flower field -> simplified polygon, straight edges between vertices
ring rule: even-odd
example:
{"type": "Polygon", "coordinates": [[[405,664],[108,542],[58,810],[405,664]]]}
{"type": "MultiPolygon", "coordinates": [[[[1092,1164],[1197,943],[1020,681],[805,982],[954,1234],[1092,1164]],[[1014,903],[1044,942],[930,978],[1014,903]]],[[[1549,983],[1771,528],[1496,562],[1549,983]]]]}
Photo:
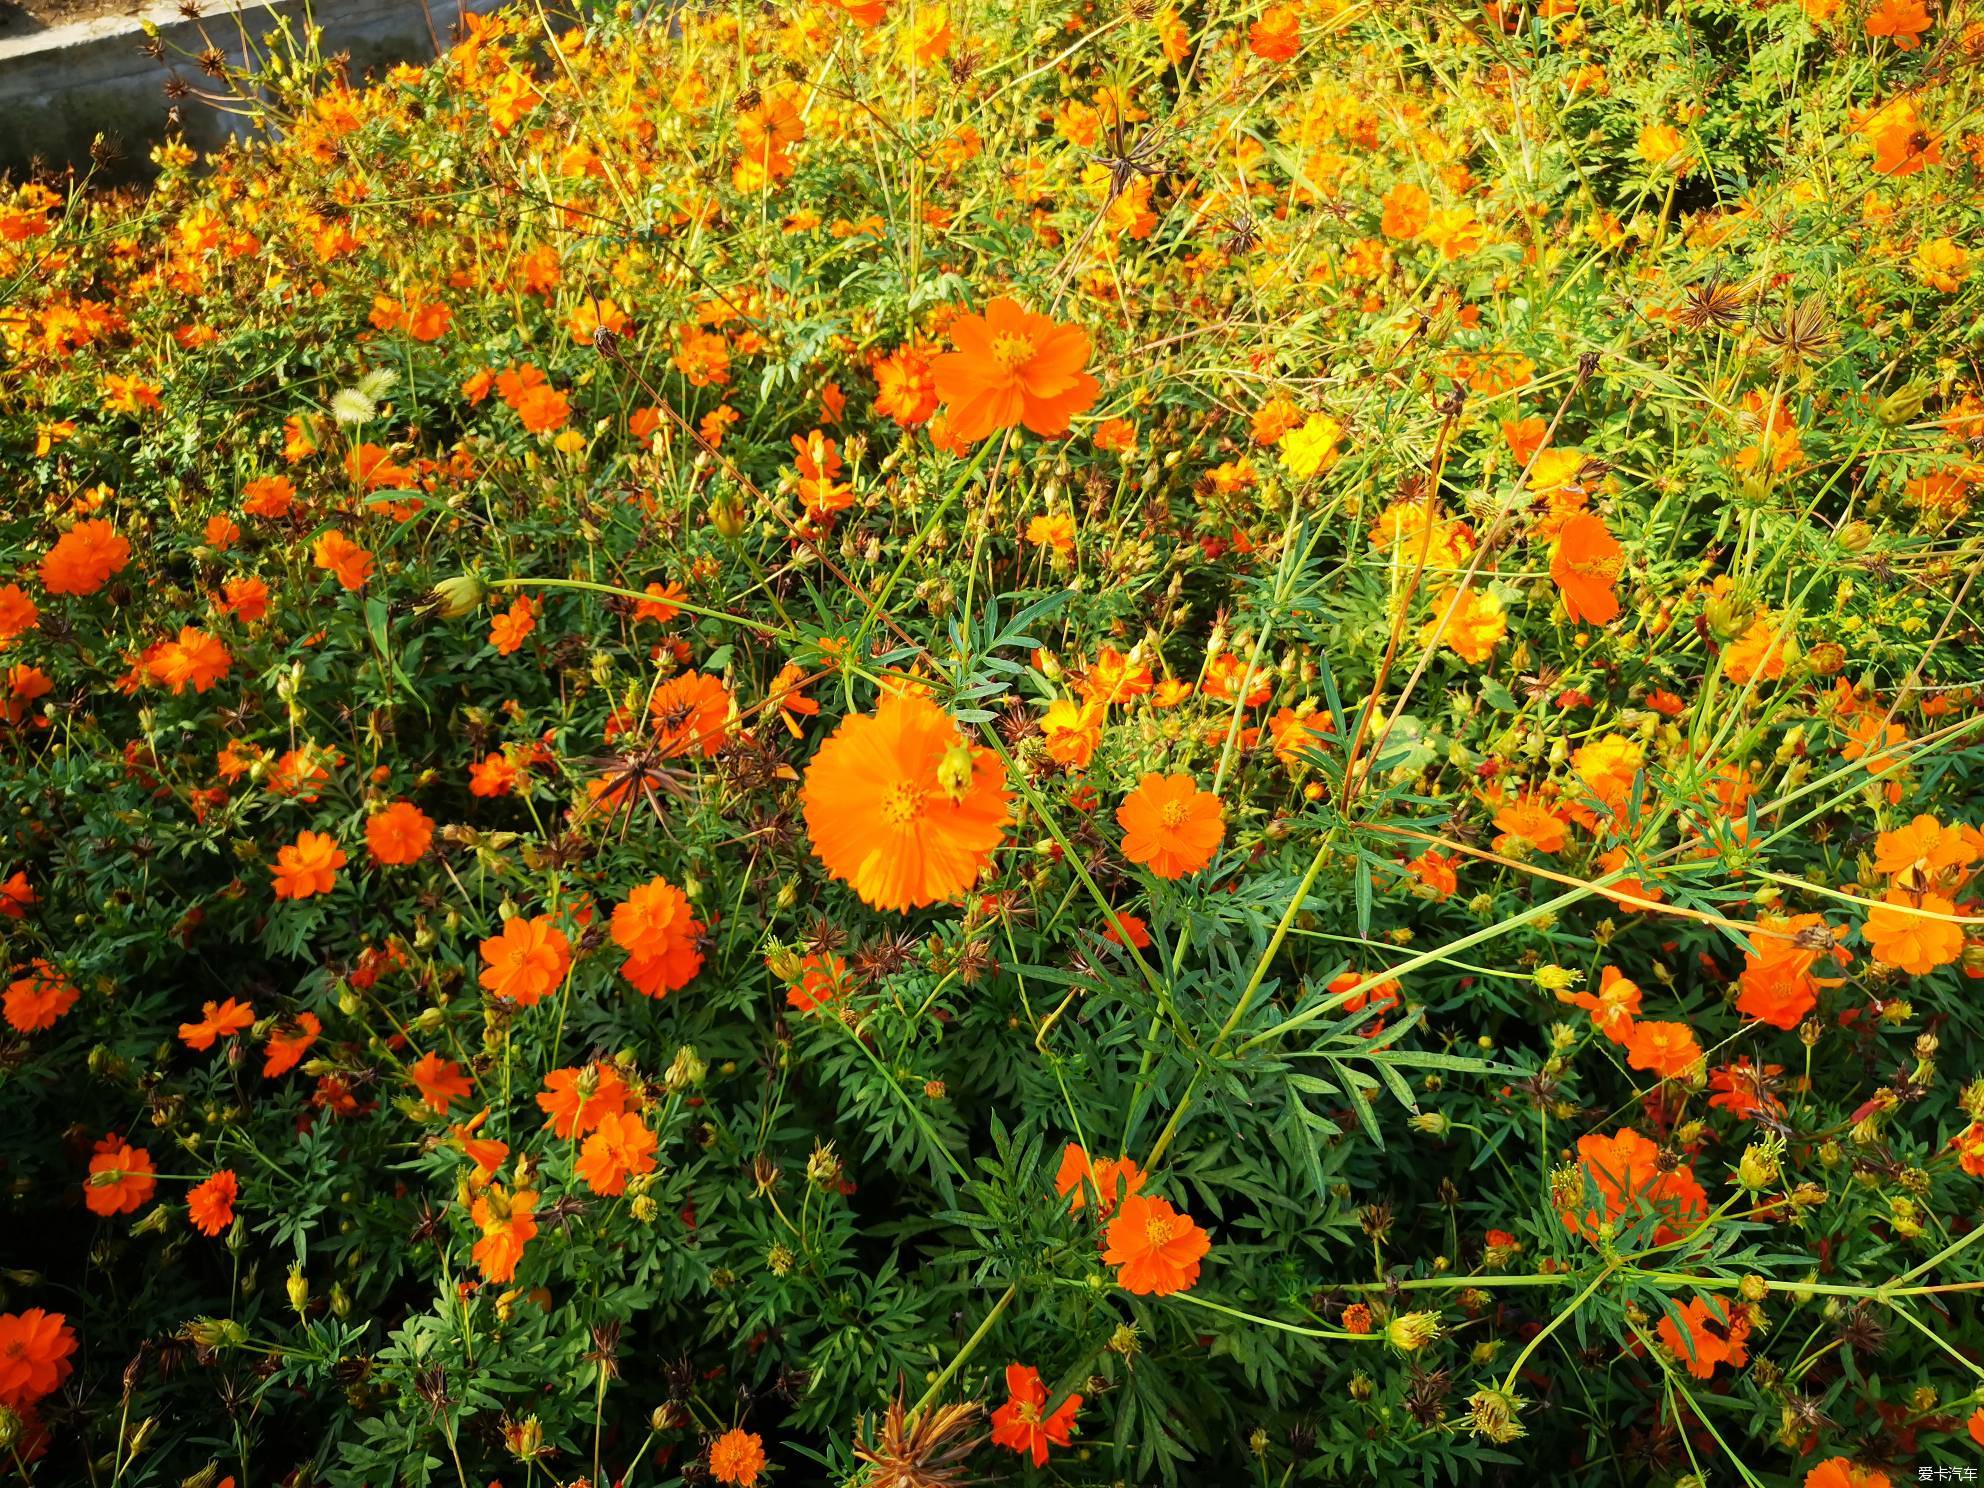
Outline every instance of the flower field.
{"type": "Polygon", "coordinates": [[[1919,0],[1377,1],[804,0],[797,5],[474,15],[432,62],[358,79],[291,22],[250,49],[172,58],[181,106],[232,109],[245,133],[214,157],[168,141],[142,190],[70,175],[0,185],[0,1480],[91,1487],[1445,1483],[1880,1488],[1984,1467],[1984,597],[1981,19],[1919,0]]]}

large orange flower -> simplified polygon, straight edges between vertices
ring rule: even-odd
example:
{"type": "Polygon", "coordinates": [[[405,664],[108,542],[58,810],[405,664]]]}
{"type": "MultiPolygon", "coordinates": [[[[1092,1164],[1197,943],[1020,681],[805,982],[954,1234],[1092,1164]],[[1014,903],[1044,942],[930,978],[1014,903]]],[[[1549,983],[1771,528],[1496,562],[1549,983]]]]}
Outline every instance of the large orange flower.
{"type": "Polygon", "coordinates": [[[1146,865],[1157,876],[1172,880],[1200,870],[1209,863],[1225,835],[1224,811],[1217,796],[1198,790],[1189,772],[1166,775],[1147,773],[1116,811],[1117,820],[1124,830],[1123,852],[1132,861],[1146,865]]]}
{"type": "Polygon", "coordinates": [[[366,827],[367,845],[375,861],[385,866],[399,866],[414,863],[425,854],[431,843],[435,823],[422,810],[410,802],[401,800],[393,802],[367,819],[366,827]]]}
{"type": "Polygon", "coordinates": [[[547,1115],[546,1123],[558,1137],[571,1141],[595,1129],[609,1116],[617,1116],[626,1109],[629,1096],[624,1080],[610,1064],[600,1063],[552,1071],[545,1078],[545,1089],[536,1096],[536,1103],[547,1115]]]}
{"type": "Polygon", "coordinates": [[[687,984],[701,969],[703,958],[697,942],[705,927],[695,919],[683,891],[658,877],[632,890],[626,902],[616,907],[611,918],[611,938],[630,954],[621,971],[644,995],[658,998],[687,984]]]}
{"type": "Polygon", "coordinates": [[[49,594],[85,596],[94,593],[129,562],[130,544],[104,519],[83,520],[62,535],[40,562],[40,575],[49,594]]]}
{"type": "Polygon", "coordinates": [[[1610,1138],[1594,1133],[1578,1139],[1579,1168],[1557,1196],[1560,1218],[1572,1234],[1590,1236],[1600,1224],[1626,1217],[1630,1222],[1650,1212],[1659,1216],[1654,1242],[1662,1245],[1677,1238],[1708,1213],[1706,1193],[1687,1165],[1664,1168],[1655,1142],[1630,1128],[1622,1128],[1610,1138]],[[1584,1207],[1587,1190],[1595,1193],[1604,1210],[1584,1207]]]}
{"type": "Polygon", "coordinates": [[[595,1193],[606,1196],[624,1194],[628,1178],[654,1172],[658,1137],[633,1112],[603,1116],[598,1126],[585,1140],[573,1173],[595,1193]]]}
{"type": "Polygon", "coordinates": [[[215,1172],[188,1192],[187,1199],[189,1223],[209,1237],[216,1237],[233,1222],[235,1204],[239,1191],[238,1176],[230,1170],[223,1169],[215,1172]]]}
{"type": "Polygon", "coordinates": [[[1913,894],[1906,889],[1889,889],[1881,906],[1872,910],[1861,930],[1875,960],[1918,976],[1957,960],[1963,954],[1964,938],[1960,925],[1934,916],[1954,914],[1956,908],[1950,898],[1934,893],[1913,894]]]}
{"type": "Polygon", "coordinates": [[[519,915],[505,921],[499,934],[481,942],[479,949],[484,965],[479,980],[482,987],[496,996],[512,999],[521,1006],[530,1007],[560,984],[572,959],[569,940],[547,914],[529,918],[519,915]]]}
{"type": "Polygon", "coordinates": [[[1090,353],[1090,340],[1083,330],[1028,311],[1007,297],[990,301],[984,316],[963,313],[951,324],[950,335],[958,350],[936,357],[931,365],[938,395],[947,406],[946,428],[952,438],[969,444],[1017,423],[1044,437],[1067,433],[1071,418],[1092,406],[1099,395],[1099,383],[1082,370],[1090,353]]]}
{"type": "Polygon", "coordinates": [[[1568,617],[1575,623],[1607,624],[1618,616],[1621,608],[1613,589],[1623,565],[1623,549],[1600,519],[1585,512],[1570,517],[1559,531],[1553,552],[1550,573],[1562,593],[1568,617]]]}
{"type": "Polygon", "coordinates": [[[1119,1267],[1118,1283],[1131,1294],[1164,1296],[1191,1288],[1197,1282],[1202,1258],[1210,1251],[1210,1239],[1189,1216],[1162,1199],[1132,1193],[1124,1198],[1120,1213],[1107,1226],[1104,1263],[1119,1267]]]}
{"type": "Polygon", "coordinates": [[[133,1147],[114,1137],[107,1137],[96,1143],[84,1187],[86,1205],[91,1212],[104,1217],[133,1212],[150,1200],[156,1188],[155,1166],[146,1150],[133,1147]]]}
{"type": "Polygon", "coordinates": [[[330,835],[302,830],[294,844],[281,847],[278,852],[277,863],[272,871],[274,892],[277,899],[300,899],[331,892],[335,886],[337,870],[346,864],[346,856],[330,835]]]}
{"type": "Polygon", "coordinates": [[[74,1369],[69,1357],[77,1350],[77,1340],[64,1315],[32,1307],[19,1314],[0,1314],[0,1406],[16,1410],[27,1407],[56,1390],[74,1369]]]}
{"type": "Polygon", "coordinates": [[[902,910],[953,898],[975,883],[1004,837],[1009,814],[1003,767],[991,751],[968,744],[951,718],[925,697],[900,692],[883,698],[874,715],[850,714],[821,747],[806,775],[801,798],[812,849],[831,875],[848,883],[865,902],[879,909],[902,910]]]}
{"type": "Polygon", "coordinates": [[[536,1236],[538,1229],[534,1215],[538,1194],[522,1188],[510,1194],[493,1185],[473,1201],[470,1218],[482,1234],[472,1247],[472,1257],[487,1281],[504,1284],[513,1278],[527,1242],[536,1236]]]}

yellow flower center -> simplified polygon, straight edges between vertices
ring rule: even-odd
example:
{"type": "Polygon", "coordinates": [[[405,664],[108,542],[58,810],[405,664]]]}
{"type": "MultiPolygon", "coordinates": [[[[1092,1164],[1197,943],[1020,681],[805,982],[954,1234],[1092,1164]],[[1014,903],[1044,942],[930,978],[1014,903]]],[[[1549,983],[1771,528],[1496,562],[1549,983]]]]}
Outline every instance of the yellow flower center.
{"type": "Polygon", "coordinates": [[[1164,827],[1175,830],[1186,824],[1189,820],[1191,815],[1189,802],[1181,799],[1167,802],[1161,809],[1159,815],[1160,821],[1164,827]]]}
{"type": "Polygon", "coordinates": [[[1174,1218],[1153,1216],[1146,1220],[1145,1227],[1147,1242],[1152,1249],[1162,1248],[1173,1238],[1176,1228],[1174,1218]]]}
{"type": "Polygon", "coordinates": [[[1028,1401],[1015,1401],[1016,1413],[1019,1423],[1030,1426],[1036,1424],[1039,1419],[1039,1412],[1036,1405],[1028,1401]]]}
{"type": "Polygon", "coordinates": [[[922,788],[908,782],[897,782],[884,796],[881,807],[881,815],[886,825],[899,828],[909,826],[924,814],[926,794],[922,788]]]}
{"type": "Polygon", "coordinates": [[[1002,333],[992,338],[991,353],[995,360],[1008,369],[1017,369],[1033,359],[1036,354],[1036,348],[1031,338],[1015,333],[1002,333]]]}

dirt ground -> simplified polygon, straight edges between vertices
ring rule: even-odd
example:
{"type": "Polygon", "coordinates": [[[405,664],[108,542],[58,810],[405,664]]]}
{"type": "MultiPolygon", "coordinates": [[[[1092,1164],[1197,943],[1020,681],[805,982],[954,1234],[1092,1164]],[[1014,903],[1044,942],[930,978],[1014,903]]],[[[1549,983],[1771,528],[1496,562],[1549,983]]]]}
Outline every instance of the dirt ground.
{"type": "Polygon", "coordinates": [[[0,38],[24,36],[36,31],[65,25],[102,16],[138,14],[148,7],[147,0],[0,0],[0,38]]]}

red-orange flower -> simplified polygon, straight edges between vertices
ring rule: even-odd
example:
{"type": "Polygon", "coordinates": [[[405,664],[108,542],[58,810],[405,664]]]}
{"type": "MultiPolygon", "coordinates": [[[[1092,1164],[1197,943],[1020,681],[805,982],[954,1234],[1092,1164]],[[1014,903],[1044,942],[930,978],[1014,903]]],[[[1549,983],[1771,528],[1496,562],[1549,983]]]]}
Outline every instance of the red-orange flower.
{"type": "Polygon", "coordinates": [[[1123,1201],[1121,1210],[1105,1230],[1106,1247],[1102,1259],[1107,1264],[1119,1267],[1118,1284],[1133,1294],[1162,1296],[1192,1288],[1198,1278],[1201,1260],[1210,1250],[1210,1239],[1190,1217],[1160,1198],[1131,1193],[1123,1201]]]}
{"type": "Polygon", "coordinates": [[[65,976],[46,960],[37,958],[33,963],[29,974],[10,982],[0,1003],[6,1022],[17,1032],[24,1034],[42,1031],[50,1027],[70,1010],[78,999],[78,992],[65,976]]]}
{"type": "Polygon", "coordinates": [[[1663,1167],[1656,1144],[1631,1128],[1622,1128],[1610,1138],[1594,1133],[1578,1139],[1579,1167],[1557,1196],[1560,1218],[1573,1235],[1590,1236],[1602,1222],[1658,1215],[1654,1241],[1662,1245],[1678,1237],[1708,1213],[1706,1194],[1688,1166],[1663,1167]],[[1594,1192],[1604,1211],[1586,1206],[1588,1190],[1594,1192]]]}
{"type": "Polygon", "coordinates": [[[293,1028],[276,1027],[270,1031],[265,1048],[265,1060],[262,1072],[264,1078],[273,1078],[293,1070],[321,1034],[321,1022],[315,1014],[306,1011],[297,1015],[293,1028]]]}
{"type": "Polygon", "coordinates": [[[488,1282],[503,1283],[512,1280],[528,1241],[536,1236],[538,1229],[534,1216],[538,1194],[523,1188],[507,1194],[501,1187],[492,1185],[475,1199],[471,1207],[471,1219],[482,1235],[472,1246],[472,1258],[488,1282]]]}
{"type": "Polygon", "coordinates": [[[761,1436],[734,1427],[717,1439],[710,1449],[709,1472],[717,1481],[735,1488],[753,1488],[766,1463],[761,1436]]]}
{"type": "Polygon", "coordinates": [[[934,358],[932,368],[939,397],[947,406],[947,432],[953,438],[970,444],[1017,423],[1044,437],[1065,434],[1073,416],[1091,407],[1099,395],[1099,384],[1083,370],[1091,349],[1086,332],[1028,311],[1007,297],[990,301],[984,316],[964,313],[951,322],[950,335],[958,350],[934,358]]]}
{"type": "Polygon", "coordinates": [[[1803,1488],[1892,1488],[1888,1475],[1874,1468],[1858,1466],[1845,1456],[1836,1456],[1820,1463],[1810,1470],[1804,1480],[1803,1488]]]}
{"type": "Polygon", "coordinates": [[[1050,1445],[1070,1446],[1073,1423],[1084,1396],[1073,1392],[1051,1412],[1046,1411],[1048,1392],[1036,1369],[1013,1362],[1004,1370],[1009,1399],[993,1413],[991,1439],[995,1444],[1031,1457],[1036,1468],[1046,1465],[1050,1445]]]}
{"type": "Polygon", "coordinates": [[[1553,550],[1550,572],[1562,594],[1568,615],[1574,623],[1606,624],[1617,617],[1621,608],[1613,589],[1623,565],[1623,549],[1600,519],[1582,511],[1567,519],[1559,530],[1553,550]]]}
{"type": "Polygon", "coordinates": [[[630,891],[627,901],[615,908],[611,920],[612,939],[630,954],[622,969],[623,974],[646,996],[658,998],[685,985],[699,973],[703,960],[698,941],[705,926],[694,918],[684,891],[658,877],[630,891]]]}
{"type": "Polygon", "coordinates": [[[658,743],[668,754],[714,756],[721,746],[728,727],[732,698],[720,679],[707,673],[695,672],[673,678],[656,689],[650,705],[658,743]]]}
{"type": "Polygon", "coordinates": [[[318,538],[313,549],[313,561],[316,567],[332,572],[343,589],[354,591],[362,589],[372,573],[374,557],[370,551],[350,540],[341,530],[332,528],[318,538]]]}
{"type": "Polygon", "coordinates": [[[1697,1038],[1685,1023],[1649,1020],[1633,1024],[1625,1042],[1629,1066],[1635,1069],[1648,1071],[1662,1078],[1680,1078],[1699,1065],[1703,1057],[1697,1038]]]}
{"type": "Polygon", "coordinates": [[[909,692],[886,695],[873,715],[850,714],[824,743],[807,771],[801,795],[811,848],[832,876],[849,883],[864,901],[879,909],[902,910],[956,897],[976,881],[1004,837],[1009,814],[1003,767],[991,751],[968,743],[952,719],[927,698],[909,692]]]}
{"type": "Polygon", "coordinates": [[[222,1002],[204,1002],[201,1020],[179,1024],[179,1038],[194,1050],[203,1052],[211,1048],[217,1040],[249,1028],[255,1022],[252,1007],[231,997],[222,1002]]]}
{"type": "Polygon", "coordinates": [[[1719,1299],[1712,1302],[1698,1296],[1680,1311],[1680,1326],[1671,1310],[1659,1321],[1658,1336],[1695,1378],[1709,1379],[1718,1364],[1726,1363],[1738,1369],[1747,1362],[1747,1340],[1752,1327],[1748,1311],[1743,1304],[1719,1299]]]}
{"type": "Polygon", "coordinates": [[[1066,1144],[1055,1182],[1057,1194],[1068,1197],[1071,1212],[1078,1212],[1086,1206],[1091,1191],[1099,1197],[1101,1215],[1112,1214],[1121,1198],[1139,1191],[1145,1178],[1135,1160],[1128,1157],[1091,1162],[1084,1148],[1079,1143],[1066,1144]]]}
{"type": "Polygon", "coordinates": [[[595,1193],[610,1196],[623,1194],[628,1178],[653,1172],[658,1138],[634,1112],[603,1115],[598,1125],[586,1138],[573,1172],[595,1193]]]}
{"type": "Polygon", "coordinates": [[[525,1007],[530,1007],[559,985],[571,963],[570,942],[548,914],[528,918],[520,915],[507,919],[498,935],[481,941],[479,949],[484,964],[479,980],[482,987],[497,997],[508,998],[525,1007]]]}
{"type": "Polygon", "coordinates": [[[423,1101],[438,1115],[445,1115],[455,1099],[466,1099],[471,1096],[473,1087],[458,1064],[431,1051],[424,1055],[409,1068],[408,1075],[416,1086],[423,1101]]]}
{"type": "Polygon", "coordinates": [[[273,875],[275,896],[279,899],[300,899],[331,892],[335,886],[337,870],[346,865],[346,856],[330,836],[305,830],[300,832],[295,844],[280,847],[273,875]]]}
{"type": "Polygon", "coordinates": [[[84,1186],[85,1203],[91,1212],[104,1217],[133,1212],[150,1200],[156,1188],[155,1167],[148,1153],[113,1137],[106,1137],[96,1144],[84,1186]]]}
{"type": "Polygon", "coordinates": [[[188,1219],[194,1227],[210,1237],[217,1236],[232,1223],[239,1189],[237,1174],[224,1169],[215,1172],[187,1193],[188,1219]]]}
{"type": "Polygon", "coordinates": [[[43,558],[38,571],[49,594],[86,596],[94,593],[129,562],[130,544],[115,532],[108,520],[93,519],[82,521],[63,534],[43,558]]]}
{"type": "Polygon", "coordinates": [[[383,866],[402,866],[418,861],[427,851],[432,839],[434,823],[424,812],[410,802],[402,800],[393,802],[367,819],[366,827],[367,846],[374,860],[383,866]]]}
{"type": "Polygon", "coordinates": [[[1949,898],[1935,893],[1916,894],[1900,888],[1889,889],[1882,905],[1871,911],[1861,931],[1876,961],[1919,976],[1956,961],[1963,953],[1964,939],[1961,927],[1953,921],[1932,916],[1955,914],[1955,906],[1949,898]]]}
{"type": "Polygon", "coordinates": [[[552,1071],[546,1076],[545,1089],[535,1097],[537,1105],[548,1114],[546,1123],[560,1139],[572,1140],[593,1130],[605,1119],[625,1111],[629,1092],[619,1073],[609,1064],[599,1063],[552,1071]]]}
{"type": "Polygon", "coordinates": [[[1225,835],[1224,808],[1216,795],[1199,790],[1189,772],[1166,775],[1147,773],[1117,809],[1116,819],[1124,831],[1123,852],[1130,861],[1146,865],[1158,877],[1174,879],[1199,871],[1211,861],[1225,835]]]}
{"type": "Polygon", "coordinates": [[[58,1389],[74,1369],[69,1357],[77,1350],[77,1340],[64,1315],[30,1307],[19,1314],[0,1314],[0,1406],[21,1411],[58,1389]]]}
{"type": "Polygon", "coordinates": [[[199,694],[208,691],[227,674],[231,663],[230,653],[219,639],[193,627],[182,627],[176,639],[164,642],[148,653],[146,665],[152,677],[178,695],[190,684],[199,694]]]}

